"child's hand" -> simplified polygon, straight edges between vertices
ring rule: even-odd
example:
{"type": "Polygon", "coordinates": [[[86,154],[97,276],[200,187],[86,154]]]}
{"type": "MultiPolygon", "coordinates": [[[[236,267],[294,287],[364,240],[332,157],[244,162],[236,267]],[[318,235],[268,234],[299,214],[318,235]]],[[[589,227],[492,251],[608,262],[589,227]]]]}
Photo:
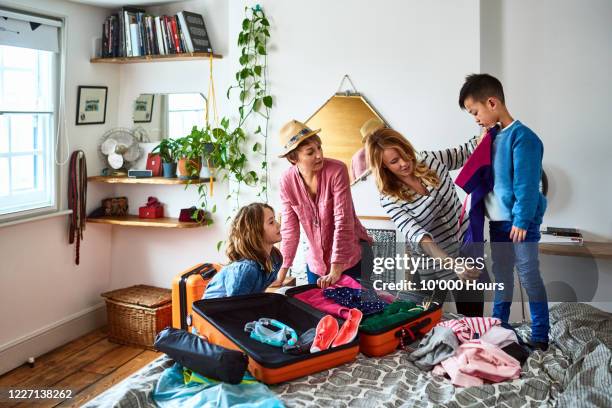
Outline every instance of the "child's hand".
{"type": "Polygon", "coordinates": [[[486,135],[489,129],[483,126],[481,134],[477,140],[477,145],[479,145],[486,135]]]}
{"type": "Polygon", "coordinates": [[[524,241],[526,236],[527,230],[514,226],[512,226],[512,228],[510,232],[509,237],[513,242],[520,242],[524,241]]]}

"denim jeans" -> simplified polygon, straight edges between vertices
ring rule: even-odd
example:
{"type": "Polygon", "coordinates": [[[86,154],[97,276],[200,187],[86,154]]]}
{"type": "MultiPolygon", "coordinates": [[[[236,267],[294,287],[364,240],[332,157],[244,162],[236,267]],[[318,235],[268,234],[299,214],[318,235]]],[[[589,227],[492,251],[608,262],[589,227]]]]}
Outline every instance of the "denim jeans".
{"type": "Polygon", "coordinates": [[[504,283],[504,290],[496,290],[494,299],[493,316],[507,322],[509,318],[513,294],[514,276],[514,266],[516,268],[521,285],[525,288],[529,301],[529,305],[532,323],[532,330],[531,341],[548,342],[549,322],[549,316],[547,296],[543,281],[540,274],[538,252],[538,243],[540,239],[539,224],[531,224],[528,229],[525,240],[519,243],[512,243],[509,234],[512,227],[511,221],[490,221],[490,227],[491,250],[492,256],[492,269],[496,283],[504,283]]]}
{"type": "MultiPolygon", "coordinates": [[[[361,279],[361,261],[354,266],[344,271],[343,273],[357,280],[361,279]]],[[[310,266],[306,265],[307,278],[309,284],[316,284],[318,280],[321,276],[311,271],[310,266]]]]}

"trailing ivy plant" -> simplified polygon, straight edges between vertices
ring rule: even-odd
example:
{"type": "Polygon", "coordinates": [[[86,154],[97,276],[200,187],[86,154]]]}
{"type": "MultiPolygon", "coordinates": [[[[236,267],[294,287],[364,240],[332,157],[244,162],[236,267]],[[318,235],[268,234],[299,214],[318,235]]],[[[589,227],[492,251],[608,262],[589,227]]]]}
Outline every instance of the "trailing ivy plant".
{"type": "MultiPolygon", "coordinates": [[[[238,106],[238,123],[232,128],[229,118],[223,118],[218,127],[207,126],[201,129],[194,127],[189,137],[194,140],[195,150],[207,145],[207,151],[199,151],[205,160],[204,165],[208,161],[222,179],[231,181],[231,190],[226,200],[234,199],[235,211],[240,207],[239,197],[242,184],[252,187],[259,187],[258,196],[268,202],[268,178],[267,145],[268,127],[273,100],[269,92],[267,66],[267,47],[270,36],[269,23],[262,8],[258,5],[252,8],[245,7],[245,17],[242,23],[242,29],[238,36],[238,45],[240,49],[240,69],[235,75],[235,83],[227,89],[227,98],[231,100],[237,90],[238,106]],[[260,159],[255,166],[248,165],[247,155],[251,153],[255,154],[260,159]]],[[[200,184],[198,190],[202,211],[207,211],[207,186],[200,184]]],[[[216,206],[212,206],[211,213],[216,212],[216,206]]],[[[217,243],[218,250],[223,241],[217,243]]]]}

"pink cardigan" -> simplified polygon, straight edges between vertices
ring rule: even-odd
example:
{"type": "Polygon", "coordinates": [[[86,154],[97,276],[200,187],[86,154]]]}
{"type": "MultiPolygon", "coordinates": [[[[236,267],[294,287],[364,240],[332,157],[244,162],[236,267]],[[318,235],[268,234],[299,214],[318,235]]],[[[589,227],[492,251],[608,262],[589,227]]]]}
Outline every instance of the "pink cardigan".
{"type": "Polygon", "coordinates": [[[292,266],[299,241],[301,224],[308,239],[309,249],[306,258],[309,267],[314,273],[323,276],[329,272],[331,263],[342,264],[345,270],[357,264],[361,259],[360,239],[372,242],[357,217],[353,205],[347,168],[343,162],[325,157],[323,166],[318,175],[318,186],[315,200],[312,199],[296,165],[293,165],[281,175],[280,190],[282,205],[281,233],[282,237],[281,251],[284,259],[283,267],[287,268],[292,266]]]}

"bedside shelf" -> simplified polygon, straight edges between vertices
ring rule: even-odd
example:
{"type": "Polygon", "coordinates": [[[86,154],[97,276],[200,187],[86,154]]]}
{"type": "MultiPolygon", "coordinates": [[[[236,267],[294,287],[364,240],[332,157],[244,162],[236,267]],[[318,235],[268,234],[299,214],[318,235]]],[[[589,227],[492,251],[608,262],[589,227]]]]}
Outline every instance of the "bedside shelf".
{"type": "Polygon", "coordinates": [[[95,223],[117,225],[123,226],[144,227],[173,228],[196,228],[205,226],[206,225],[194,222],[181,222],[176,218],[168,218],[168,217],[153,219],[142,219],[135,215],[129,215],[122,217],[111,217],[87,218],[87,223],[95,223]]]}
{"type": "Polygon", "coordinates": [[[102,176],[87,177],[89,182],[97,182],[115,184],[146,184],[169,185],[199,184],[209,182],[211,178],[203,178],[196,180],[183,180],[176,178],[153,177],[141,178],[131,178],[126,176],[122,177],[102,176]]]}
{"type": "MultiPolygon", "coordinates": [[[[152,55],[132,57],[96,58],[89,59],[91,63],[100,63],[121,64],[140,63],[155,62],[178,61],[185,61],[209,59],[211,54],[202,52],[198,53],[187,53],[164,55],[152,55]]],[[[213,59],[222,59],[222,55],[216,54],[212,54],[213,59]]]]}

